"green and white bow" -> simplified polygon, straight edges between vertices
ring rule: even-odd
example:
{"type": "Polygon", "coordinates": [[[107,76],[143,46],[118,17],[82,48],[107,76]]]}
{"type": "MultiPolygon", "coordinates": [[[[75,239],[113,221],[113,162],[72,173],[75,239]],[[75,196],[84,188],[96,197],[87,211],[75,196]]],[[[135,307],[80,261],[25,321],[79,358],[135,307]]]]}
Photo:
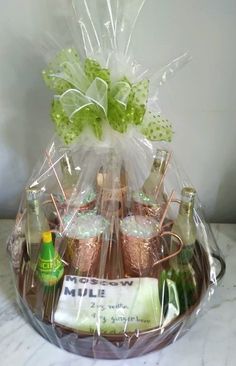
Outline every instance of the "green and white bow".
{"type": "Polygon", "coordinates": [[[57,131],[66,144],[71,144],[87,127],[91,127],[96,137],[101,141],[103,134],[103,130],[105,123],[109,123],[114,130],[124,134],[130,125],[136,126],[139,130],[147,139],[157,141],[171,141],[173,132],[170,123],[159,115],[153,113],[147,109],[149,86],[149,81],[145,79],[133,84],[125,77],[115,82],[112,81],[110,71],[106,68],[102,68],[98,62],[92,59],[86,59],[82,63],[76,50],[71,48],[62,51],[58,54],[53,62],[49,64],[48,68],[42,72],[46,85],[56,93],[52,106],[52,117],[56,125],[57,131]]]}

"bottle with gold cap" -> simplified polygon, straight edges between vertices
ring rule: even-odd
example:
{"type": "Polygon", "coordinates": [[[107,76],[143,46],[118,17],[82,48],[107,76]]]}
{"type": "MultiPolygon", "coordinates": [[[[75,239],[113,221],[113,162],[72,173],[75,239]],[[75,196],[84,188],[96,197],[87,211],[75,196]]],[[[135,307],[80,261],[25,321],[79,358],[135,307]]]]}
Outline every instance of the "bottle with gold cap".
{"type": "Polygon", "coordinates": [[[41,191],[36,188],[29,188],[26,192],[26,221],[25,232],[27,247],[27,252],[30,259],[30,265],[33,270],[35,270],[37,264],[41,243],[42,232],[49,230],[49,224],[44,213],[40,200],[41,191]]]}
{"type": "Polygon", "coordinates": [[[164,191],[164,176],[166,168],[168,153],[166,150],[157,150],[156,156],[152,167],[151,172],[148,178],[145,182],[141,191],[134,192],[132,197],[133,203],[133,210],[134,214],[139,215],[148,215],[160,220],[163,214],[164,208],[166,203],[166,199],[164,191]]]}
{"type": "Polygon", "coordinates": [[[191,187],[183,187],[181,194],[181,201],[178,215],[176,219],[172,228],[172,231],[179,235],[182,238],[184,246],[182,251],[177,258],[181,264],[185,264],[189,262],[192,258],[194,252],[194,248],[197,237],[197,232],[196,227],[193,216],[194,212],[194,203],[196,194],[196,190],[191,187]]]}
{"type": "Polygon", "coordinates": [[[57,284],[63,275],[64,271],[64,267],[62,263],[61,259],[53,244],[52,235],[50,231],[46,231],[48,232],[43,232],[42,237],[42,242],[37,266],[36,271],[36,275],[40,282],[41,282],[46,286],[53,286],[57,284]]]}
{"type": "Polygon", "coordinates": [[[150,175],[146,181],[145,182],[143,188],[144,193],[148,195],[148,196],[155,197],[156,191],[158,187],[159,187],[159,192],[158,197],[162,199],[164,192],[163,193],[164,187],[164,185],[162,181],[164,173],[165,173],[167,159],[168,157],[168,151],[164,150],[157,150],[157,151],[152,168],[150,175]],[[158,186],[161,184],[161,187],[158,186]]]}
{"type": "MultiPolygon", "coordinates": [[[[194,204],[196,193],[195,189],[191,187],[183,187],[181,194],[181,201],[178,215],[171,230],[180,236],[183,242],[183,248],[178,256],[170,260],[169,266],[166,276],[175,282],[179,296],[181,314],[187,310],[196,302],[199,295],[198,292],[198,283],[195,270],[194,257],[194,251],[197,239],[197,231],[194,219],[194,204]]],[[[172,238],[171,245],[171,250],[175,250],[175,242],[172,238]]]]}

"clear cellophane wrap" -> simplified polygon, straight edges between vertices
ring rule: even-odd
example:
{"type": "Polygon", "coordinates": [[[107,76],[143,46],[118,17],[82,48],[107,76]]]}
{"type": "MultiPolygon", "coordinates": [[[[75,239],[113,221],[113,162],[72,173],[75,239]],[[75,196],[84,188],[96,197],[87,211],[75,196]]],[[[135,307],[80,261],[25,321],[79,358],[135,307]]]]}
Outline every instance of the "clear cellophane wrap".
{"type": "Polygon", "coordinates": [[[26,318],[40,334],[54,344],[71,352],[95,358],[126,358],[141,355],[151,351],[160,349],[175,341],[189,329],[204,306],[210,299],[218,282],[224,271],[224,263],[209,227],[206,223],[194,188],[186,177],[171,148],[172,126],[162,113],[159,101],[159,87],[189,60],[187,54],[180,56],[158,71],[153,73],[137,64],[130,53],[131,40],[137,18],[144,4],[145,0],[75,0],[64,4],[58,3],[60,18],[64,17],[71,32],[71,44],[57,52],[43,72],[45,83],[54,93],[51,115],[56,128],[56,133],[34,171],[23,194],[14,230],[8,241],[8,247],[13,271],[18,302],[26,318]],[[28,234],[30,217],[29,206],[29,190],[37,195],[41,219],[36,215],[36,220],[46,220],[48,229],[52,233],[55,261],[48,255],[47,281],[40,263],[42,243],[38,243],[36,257],[28,234]],[[175,228],[183,198],[183,189],[195,196],[194,204],[183,233],[175,228]],[[162,166],[158,165],[158,154],[163,157],[162,166]],[[186,237],[191,237],[191,248],[187,246],[186,237]],[[60,261],[60,271],[54,268],[60,261]]]}

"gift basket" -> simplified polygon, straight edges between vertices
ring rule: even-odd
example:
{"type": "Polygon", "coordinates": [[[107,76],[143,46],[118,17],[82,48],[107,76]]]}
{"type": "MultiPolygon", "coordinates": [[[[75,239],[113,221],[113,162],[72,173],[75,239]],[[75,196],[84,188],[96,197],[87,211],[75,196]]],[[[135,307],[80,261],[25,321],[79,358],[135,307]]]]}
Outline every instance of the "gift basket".
{"type": "Polygon", "coordinates": [[[43,72],[45,84],[54,92],[51,115],[56,128],[56,133],[34,171],[24,191],[14,230],[8,241],[8,250],[11,260],[18,302],[26,318],[40,334],[54,344],[71,352],[95,358],[125,358],[137,356],[162,348],[175,341],[187,331],[213,293],[214,289],[225,270],[225,265],[211,232],[203,217],[196,190],[187,179],[175,158],[170,145],[173,133],[171,124],[161,112],[158,94],[159,88],[175,70],[186,62],[187,55],[179,57],[155,74],[145,70],[132,59],[130,52],[130,41],[138,15],[145,0],[99,0],[75,0],[67,4],[73,15],[69,22],[74,36],[73,44],[57,52],[43,72]]]}

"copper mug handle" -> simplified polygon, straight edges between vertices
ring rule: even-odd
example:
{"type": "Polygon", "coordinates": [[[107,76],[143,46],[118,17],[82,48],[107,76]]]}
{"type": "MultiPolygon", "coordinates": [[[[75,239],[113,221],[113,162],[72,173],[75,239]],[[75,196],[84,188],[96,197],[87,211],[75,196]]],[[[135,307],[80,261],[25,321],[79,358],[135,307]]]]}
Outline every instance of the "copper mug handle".
{"type": "MultiPolygon", "coordinates": [[[[162,230],[171,226],[171,224],[172,226],[174,222],[175,221],[171,220],[166,224],[162,225],[162,230]]],[[[169,202],[172,203],[176,203],[180,205],[181,204],[181,200],[177,199],[173,199],[169,202]]]]}
{"type": "Polygon", "coordinates": [[[174,236],[179,242],[179,247],[177,251],[173,253],[168,256],[157,261],[153,264],[153,268],[154,267],[157,265],[177,256],[182,250],[183,246],[183,242],[180,236],[173,232],[169,231],[164,231],[166,232],[163,232],[159,235],[160,237],[161,238],[165,236],[166,235],[174,236]]]}

